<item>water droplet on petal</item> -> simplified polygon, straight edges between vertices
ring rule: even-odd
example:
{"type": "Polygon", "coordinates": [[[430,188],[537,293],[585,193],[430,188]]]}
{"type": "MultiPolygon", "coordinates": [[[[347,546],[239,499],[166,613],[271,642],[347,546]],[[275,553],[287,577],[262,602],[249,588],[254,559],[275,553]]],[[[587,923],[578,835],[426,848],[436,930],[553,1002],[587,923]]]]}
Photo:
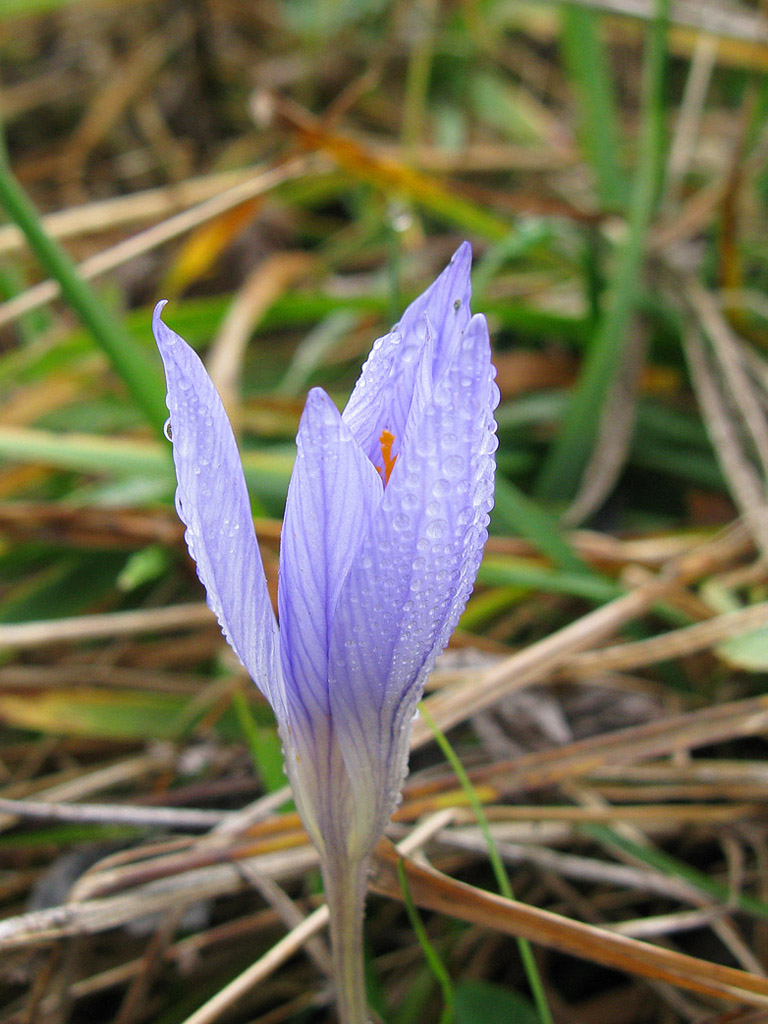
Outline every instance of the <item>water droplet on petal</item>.
{"type": "Polygon", "coordinates": [[[443,468],[447,476],[454,477],[460,476],[464,471],[465,465],[465,461],[463,457],[455,454],[450,456],[445,460],[443,468]]]}
{"type": "Polygon", "coordinates": [[[163,428],[163,432],[165,436],[169,441],[173,442],[171,422],[170,416],[165,422],[163,428]]]}
{"type": "Polygon", "coordinates": [[[448,523],[443,519],[438,518],[429,523],[426,530],[426,535],[433,540],[441,538],[448,531],[448,523]]]}

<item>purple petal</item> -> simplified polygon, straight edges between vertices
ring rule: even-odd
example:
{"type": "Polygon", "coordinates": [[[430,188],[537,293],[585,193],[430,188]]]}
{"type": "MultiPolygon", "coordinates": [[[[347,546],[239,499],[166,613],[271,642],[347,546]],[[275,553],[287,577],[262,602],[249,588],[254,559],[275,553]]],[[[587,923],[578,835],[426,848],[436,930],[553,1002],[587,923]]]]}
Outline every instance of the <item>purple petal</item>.
{"type": "Polygon", "coordinates": [[[369,458],[375,463],[379,452],[379,438],[384,428],[395,436],[395,453],[399,450],[414,391],[416,370],[421,364],[425,345],[431,340],[433,346],[432,373],[435,378],[441,375],[470,319],[471,282],[470,275],[472,254],[470,244],[466,241],[457,250],[450,263],[427,290],[406,309],[400,321],[389,334],[376,341],[342,416],[369,458]]]}
{"type": "Polygon", "coordinates": [[[471,591],[482,554],[493,493],[495,428],[492,411],[498,401],[485,318],[474,316],[438,381],[432,386],[430,372],[417,373],[412,409],[400,454],[361,554],[350,570],[336,606],[330,649],[330,696],[334,723],[361,814],[365,814],[372,835],[382,828],[391,810],[405,770],[411,721],[433,660],[446,644],[471,591]]]}
{"type": "Polygon", "coordinates": [[[310,391],[297,435],[297,457],[288,492],[281,544],[279,600],[282,666],[285,679],[287,722],[281,723],[288,771],[303,819],[318,848],[345,848],[352,823],[349,778],[336,740],[328,689],[328,660],[329,626],[342,584],[365,536],[369,533],[372,514],[382,499],[382,480],[358,445],[332,401],[320,388],[310,391]]]}
{"type": "Polygon", "coordinates": [[[229,643],[278,714],[283,704],[279,663],[277,625],[269,597],[262,562],[253,527],[250,505],[237,445],[223,405],[198,355],[161,320],[162,302],[154,308],[153,331],[164,364],[168,390],[167,401],[178,485],[176,496],[177,510],[186,527],[187,544],[207,593],[208,604],[214,612],[229,643]]]}
{"type": "Polygon", "coordinates": [[[330,397],[319,387],[309,393],[297,436],[297,456],[288,491],[280,552],[279,610],[283,669],[288,697],[303,704],[310,718],[329,716],[328,681],[329,626],[341,586],[370,526],[372,513],[381,501],[383,488],[380,476],[356,442],[330,397]]]}

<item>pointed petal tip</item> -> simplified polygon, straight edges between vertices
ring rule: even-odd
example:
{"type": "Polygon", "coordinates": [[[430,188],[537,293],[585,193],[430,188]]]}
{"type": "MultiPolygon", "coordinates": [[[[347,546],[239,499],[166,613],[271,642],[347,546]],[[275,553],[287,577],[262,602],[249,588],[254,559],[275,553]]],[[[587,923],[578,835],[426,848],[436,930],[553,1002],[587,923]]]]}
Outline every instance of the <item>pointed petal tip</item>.
{"type": "Polygon", "coordinates": [[[453,270],[469,278],[472,268],[473,254],[472,247],[469,241],[464,241],[458,247],[451,258],[449,265],[453,270]]]}
{"type": "Polygon", "coordinates": [[[467,239],[459,245],[452,258],[451,262],[456,262],[468,260],[471,265],[473,253],[471,244],[467,239]]]}
{"type": "Polygon", "coordinates": [[[168,300],[162,299],[157,302],[154,308],[152,318],[152,329],[157,342],[160,342],[159,334],[165,334],[169,329],[162,319],[162,313],[164,308],[167,304],[168,300]]]}
{"type": "Polygon", "coordinates": [[[170,347],[175,345],[177,341],[182,340],[178,334],[163,321],[162,314],[168,300],[162,299],[155,305],[152,318],[152,329],[155,339],[157,345],[164,362],[167,367],[167,359],[170,355],[170,347]]]}

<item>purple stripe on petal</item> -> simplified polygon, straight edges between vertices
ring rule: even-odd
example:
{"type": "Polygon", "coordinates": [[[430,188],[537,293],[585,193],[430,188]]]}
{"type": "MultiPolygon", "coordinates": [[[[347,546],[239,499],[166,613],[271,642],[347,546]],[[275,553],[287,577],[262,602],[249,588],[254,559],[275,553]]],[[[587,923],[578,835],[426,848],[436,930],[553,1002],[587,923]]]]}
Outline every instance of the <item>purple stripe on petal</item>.
{"type": "Polygon", "coordinates": [[[161,320],[162,302],[155,307],[152,327],[164,365],[168,390],[167,398],[177,479],[176,507],[186,527],[187,544],[207,593],[208,604],[215,613],[225,635],[245,667],[279,714],[283,702],[278,652],[278,634],[252,520],[250,505],[236,441],[219,397],[197,354],[161,320]]]}

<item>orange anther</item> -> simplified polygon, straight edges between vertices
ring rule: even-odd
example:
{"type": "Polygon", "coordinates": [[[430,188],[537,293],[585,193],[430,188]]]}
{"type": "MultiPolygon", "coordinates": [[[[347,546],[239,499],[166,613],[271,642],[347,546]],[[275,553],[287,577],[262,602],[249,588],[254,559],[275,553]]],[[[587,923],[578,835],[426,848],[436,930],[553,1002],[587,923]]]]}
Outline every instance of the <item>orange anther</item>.
{"type": "Polygon", "coordinates": [[[388,430],[384,429],[381,434],[379,441],[383,460],[383,468],[378,466],[376,468],[382,476],[385,487],[388,483],[398,455],[392,456],[392,448],[395,438],[393,434],[388,430]]]}

